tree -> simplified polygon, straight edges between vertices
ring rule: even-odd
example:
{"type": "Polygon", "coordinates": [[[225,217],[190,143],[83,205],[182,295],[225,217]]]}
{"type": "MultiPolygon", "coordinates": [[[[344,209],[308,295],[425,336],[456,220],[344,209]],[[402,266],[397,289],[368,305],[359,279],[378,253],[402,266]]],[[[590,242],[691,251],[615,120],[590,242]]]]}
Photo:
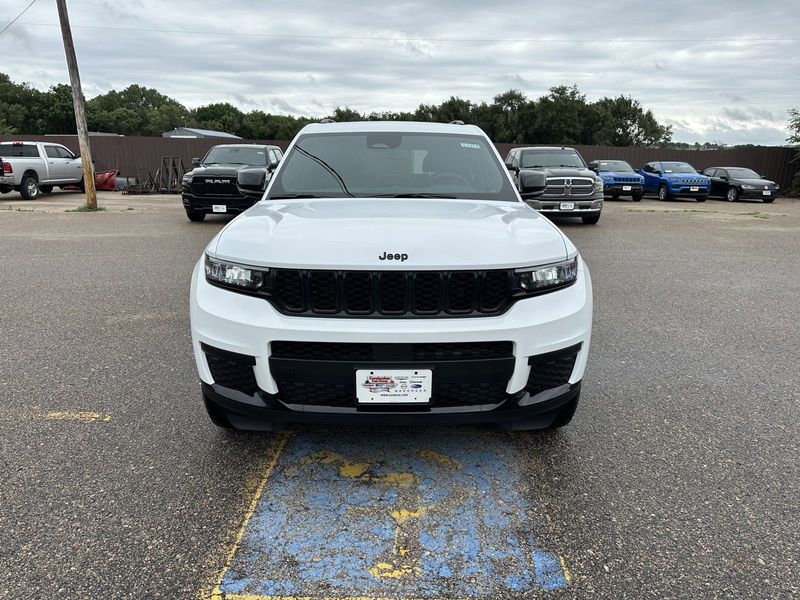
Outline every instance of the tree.
{"type": "Polygon", "coordinates": [[[651,111],[644,111],[639,102],[631,98],[622,95],[615,98],[603,98],[592,105],[596,111],[595,120],[599,125],[593,133],[592,143],[600,145],[619,146],[647,146],[668,143],[671,139],[672,133],[671,126],[662,126],[656,120],[651,111]]]}
{"type": "Polygon", "coordinates": [[[800,194],[800,110],[793,108],[788,111],[789,115],[789,122],[788,127],[791,134],[787,141],[797,147],[797,152],[796,156],[793,160],[796,164],[797,169],[794,176],[792,184],[792,191],[795,193],[800,194]]]}
{"type": "Polygon", "coordinates": [[[189,114],[186,108],[175,100],[153,89],[133,84],[121,91],[112,91],[94,98],[87,102],[87,117],[90,129],[133,135],[148,135],[157,136],[164,132],[186,124],[189,114]],[[106,128],[112,123],[124,124],[126,131],[106,128]]]}
{"type": "Polygon", "coordinates": [[[195,126],[202,128],[226,132],[238,135],[243,128],[244,120],[244,113],[231,104],[227,103],[214,103],[197,108],[193,113],[191,119],[195,126]]]}

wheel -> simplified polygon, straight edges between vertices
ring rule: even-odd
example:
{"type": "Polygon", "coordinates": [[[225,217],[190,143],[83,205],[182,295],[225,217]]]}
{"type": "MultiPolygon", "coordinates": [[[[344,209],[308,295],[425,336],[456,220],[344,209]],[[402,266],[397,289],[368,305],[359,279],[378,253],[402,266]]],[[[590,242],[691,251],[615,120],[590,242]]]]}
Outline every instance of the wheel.
{"type": "Polygon", "coordinates": [[[701,196],[696,198],[696,202],[701,203],[699,202],[704,202],[707,200],[708,196],[701,196]]]}
{"type": "Polygon", "coordinates": [[[599,213],[598,215],[590,216],[585,216],[581,217],[584,224],[597,224],[599,221],[600,217],[599,213]]]}
{"type": "Polygon", "coordinates": [[[658,189],[658,199],[662,201],[670,200],[671,196],[665,184],[661,184],[658,189]]]}
{"type": "Polygon", "coordinates": [[[213,424],[223,429],[228,429],[230,430],[235,429],[230,422],[222,409],[208,399],[204,393],[203,397],[205,408],[208,415],[213,424]]]}
{"type": "Polygon", "coordinates": [[[739,198],[739,192],[737,188],[730,186],[727,191],[726,196],[727,201],[732,202],[736,202],[739,198]]]}
{"type": "Polygon", "coordinates": [[[40,191],[45,194],[50,193],[54,190],[52,185],[41,185],[40,187],[40,191]]]}
{"type": "Polygon", "coordinates": [[[83,178],[82,178],[79,184],[79,188],[82,193],[85,193],[85,182],[83,178]]]}
{"type": "Polygon", "coordinates": [[[37,198],[40,194],[40,188],[36,177],[30,176],[24,176],[21,182],[20,189],[20,194],[22,198],[28,200],[37,198]]]}
{"type": "Polygon", "coordinates": [[[190,221],[195,222],[201,222],[205,220],[206,214],[203,212],[197,211],[190,209],[186,209],[186,214],[190,221]]]}
{"type": "Polygon", "coordinates": [[[576,412],[578,405],[580,396],[579,395],[563,406],[560,410],[556,418],[552,424],[548,426],[545,430],[554,430],[565,426],[571,422],[576,412]]]}
{"type": "Polygon", "coordinates": [[[642,193],[637,193],[639,194],[633,194],[632,196],[632,200],[635,202],[641,202],[643,195],[642,193]]]}

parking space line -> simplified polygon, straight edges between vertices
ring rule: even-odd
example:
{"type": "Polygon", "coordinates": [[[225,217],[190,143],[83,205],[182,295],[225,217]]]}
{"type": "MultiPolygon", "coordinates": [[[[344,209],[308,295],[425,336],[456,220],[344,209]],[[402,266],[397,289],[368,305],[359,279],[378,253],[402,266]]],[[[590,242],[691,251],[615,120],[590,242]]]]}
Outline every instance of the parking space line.
{"type": "MultiPolygon", "coordinates": [[[[221,588],[222,583],[230,568],[248,525],[254,513],[266,486],[267,482],[273,471],[278,459],[284,448],[291,432],[281,432],[273,454],[267,464],[265,471],[249,505],[234,541],[227,554],[224,565],[209,596],[209,600],[229,600],[233,597],[228,594],[224,594],[221,588]]],[[[255,600],[246,596],[237,600],[255,600]]]]}
{"type": "Polygon", "coordinates": [[[52,411],[43,414],[44,418],[48,420],[73,421],[84,422],[109,422],[112,418],[110,414],[91,411],[78,411],[74,412],[64,411],[52,411]]]}

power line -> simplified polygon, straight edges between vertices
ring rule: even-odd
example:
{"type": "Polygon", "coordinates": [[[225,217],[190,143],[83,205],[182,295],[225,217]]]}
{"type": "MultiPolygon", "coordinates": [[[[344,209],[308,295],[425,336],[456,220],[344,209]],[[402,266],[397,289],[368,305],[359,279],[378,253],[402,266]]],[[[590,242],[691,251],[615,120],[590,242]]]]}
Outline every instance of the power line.
{"type": "MultiPolygon", "coordinates": [[[[682,43],[728,43],[751,42],[793,42],[800,41],[800,37],[724,38],[666,38],[582,40],[557,39],[509,38],[456,38],[410,37],[396,38],[381,36],[312,35],[255,33],[202,30],[170,29],[73,25],[72,29],[79,29],[124,32],[136,32],[170,34],[215,35],[219,36],[286,39],[311,39],[357,41],[453,43],[502,43],[590,45],[597,44],[682,43]]],[[[55,23],[33,23],[25,22],[18,25],[29,27],[59,27],[55,23]]]]}
{"type": "Polygon", "coordinates": [[[0,34],[4,33],[8,28],[16,22],[19,18],[25,14],[25,12],[33,6],[37,0],[32,0],[16,17],[9,22],[7,24],[1,31],[0,29],[0,34]]]}

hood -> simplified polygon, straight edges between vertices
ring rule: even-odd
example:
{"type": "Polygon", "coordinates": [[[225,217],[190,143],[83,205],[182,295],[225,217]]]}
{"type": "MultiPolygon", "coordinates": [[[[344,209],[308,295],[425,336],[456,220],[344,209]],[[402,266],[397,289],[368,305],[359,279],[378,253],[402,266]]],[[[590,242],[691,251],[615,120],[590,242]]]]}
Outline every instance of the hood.
{"type": "Polygon", "coordinates": [[[241,169],[249,169],[260,168],[252,165],[234,164],[213,164],[211,165],[197,167],[187,173],[187,175],[196,176],[236,176],[241,169]]]}
{"type": "Polygon", "coordinates": [[[574,248],[551,222],[523,203],[464,200],[343,198],[281,201],[262,201],[229,223],[208,246],[208,251],[217,258],[259,266],[299,268],[386,270],[501,268],[527,266],[565,260],[574,248]],[[405,260],[380,260],[386,255],[408,255],[405,260]]]}
{"type": "Polygon", "coordinates": [[[771,188],[775,186],[775,182],[769,180],[761,179],[754,179],[748,178],[746,179],[733,179],[733,181],[750,185],[761,188],[771,188]]]}
{"type": "Polygon", "coordinates": [[[709,177],[701,173],[663,173],[660,177],[672,180],[674,179],[681,180],[709,180],[709,177]]]}
{"type": "Polygon", "coordinates": [[[587,168],[559,167],[551,167],[549,168],[530,169],[530,170],[543,171],[547,177],[589,177],[594,179],[597,175],[594,172],[587,168]]]}

